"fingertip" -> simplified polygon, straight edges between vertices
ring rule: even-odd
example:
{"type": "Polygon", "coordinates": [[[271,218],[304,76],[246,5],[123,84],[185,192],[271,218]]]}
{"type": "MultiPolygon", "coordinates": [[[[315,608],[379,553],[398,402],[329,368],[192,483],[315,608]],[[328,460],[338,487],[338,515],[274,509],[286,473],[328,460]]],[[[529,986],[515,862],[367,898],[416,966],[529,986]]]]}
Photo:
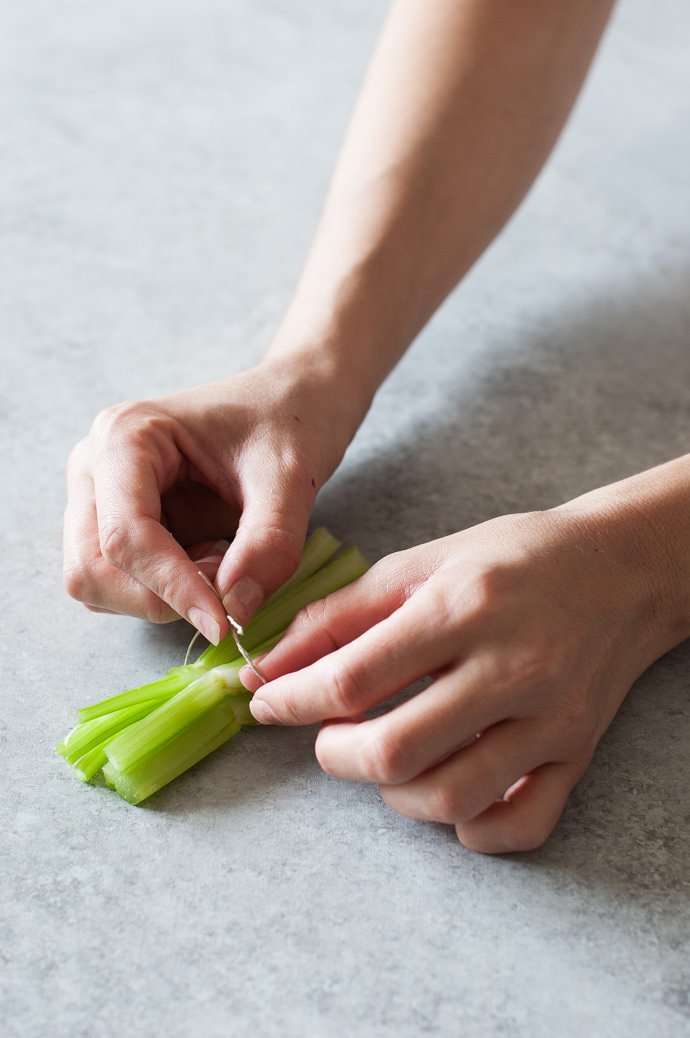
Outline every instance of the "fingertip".
{"type": "Polygon", "coordinates": [[[218,645],[221,639],[221,630],[220,625],[216,619],[212,615],[197,607],[191,607],[187,614],[189,622],[214,646],[218,645]]]}
{"type": "Polygon", "coordinates": [[[252,715],[257,722],[265,725],[278,724],[279,720],[267,702],[258,696],[254,696],[249,705],[249,709],[252,715]]]}
{"type": "Polygon", "coordinates": [[[461,843],[471,850],[490,855],[535,851],[545,843],[556,826],[578,776],[575,769],[565,764],[545,764],[523,777],[511,787],[504,798],[470,821],[456,825],[456,833],[461,843]]]}

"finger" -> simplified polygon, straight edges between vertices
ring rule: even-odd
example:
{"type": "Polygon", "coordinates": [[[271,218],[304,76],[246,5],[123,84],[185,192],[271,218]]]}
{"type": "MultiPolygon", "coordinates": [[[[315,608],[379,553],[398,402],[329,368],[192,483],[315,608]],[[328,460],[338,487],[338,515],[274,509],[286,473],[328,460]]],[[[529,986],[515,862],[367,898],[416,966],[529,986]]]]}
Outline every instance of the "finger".
{"type": "MultiPolygon", "coordinates": [[[[410,594],[409,577],[404,581],[395,579],[402,566],[395,556],[390,556],[375,565],[355,582],[309,605],[299,612],[278,644],[261,659],[262,674],[270,681],[284,674],[302,669],[347,644],[390,615],[401,606],[410,594]]],[[[242,670],[240,677],[250,691],[256,692],[261,684],[253,673],[242,670]]]]}
{"type": "Polygon", "coordinates": [[[300,559],[315,495],[315,484],[300,485],[300,481],[278,475],[275,481],[251,485],[245,488],[243,510],[234,539],[218,571],[216,582],[226,613],[241,625],[246,625],[257,610],[293,573],[300,559]]]}
{"type": "Polygon", "coordinates": [[[429,637],[427,619],[430,613],[424,588],[391,615],[367,630],[358,638],[300,671],[284,675],[257,690],[250,706],[255,718],[262,723],[308,724],[327,719],[351,716],[368,709],[421,678],[436,671],[457,654],[456,634],[452,629],[436,630],[429,637]]]}
{"type": "MultiPolygon", "coordinates": [[[[407,783],[426,772],[430,777],[429,788],[433,785],[434,767],[462,747],[467,747],[483,730],[485,772],[495,771],[491,758],[498,728],[512,712],[512,695],[505,698],[485,694],[491,677],[482,662],[473,659],[433,682],[430,686],[383,715],[360,724],[324,726],[317,740],[317,757],[324,770],[338,777],[387,785],[407,783]]],[[[496,795],[500,795],[516,777],[524,773],[524,763],[517,764],[496,795]]],[[[475,757],[464,750],[459,755],[467,768],[475,757]]],[[[515,744],[510,746],[514,754],[524,737],[515,735],[515,744]]],[[[503,748],[496,744],[494,754],[500,756],[503,748]]],[[[512,721],[520,733],[522,722],[512,721]]]]}
{"type": "Polygon", "coordinates": [[[562,813],[569,795],[582,774],[581,770],[571,764],[551,762],[528,774],[507,794],[505,800],[495,803],[487,810],[472,820],[456,825],[456,832],[461,842],[470,849],[489,854],[497,854],[536,849],[544,843],[555,827],[562,813]]]}
{"type": "Polygon", "coordinates": [[[228,625],[221,605],[212,589],[199,576],[198,567],[160,522],[162,488],[176,476],[172,444],[164,442],[161,447],[148,442],[143,446],[129,442],[124,451],[114,438],[110,447],[100,447],[94,466],[94,490],[101,555],[111,566],[137,580],[171,608],[176,615],[186,617],[212,644],[217,644],[228,625]]]}
{"type": "Polygon", "coordinates": [[[82,442],[72,454],[67,467],[68,501],[64,516],[63,539],[63,582],[68,593],[94,611],[125,613],[142,618],[163,622],[178,618],[175,611],[132,576],[110,565],[101,555],[93,483],[87,467],[88,448],[82,442]]]}
{"type": "Polygon", "coordinates": [[[454,824],[468,821],[486,810],[525,774],[544,763],[556,747],[545,746],[535,734],[535,723],[531,718],[518,721],[504,721],[485,730],[471,743],[410,780],[395,784],[385,781],[381,785],[381,793],[387,804],[401,814],[419,819],[454,824]]]}
{"type": "Polygon", "coordinates": [[[206,541],[191,546],[187,549],[187,553],[197,567],[212,584],[220,565],[231,543],[225,539],[220,539],[212,542],[206,541]]]}

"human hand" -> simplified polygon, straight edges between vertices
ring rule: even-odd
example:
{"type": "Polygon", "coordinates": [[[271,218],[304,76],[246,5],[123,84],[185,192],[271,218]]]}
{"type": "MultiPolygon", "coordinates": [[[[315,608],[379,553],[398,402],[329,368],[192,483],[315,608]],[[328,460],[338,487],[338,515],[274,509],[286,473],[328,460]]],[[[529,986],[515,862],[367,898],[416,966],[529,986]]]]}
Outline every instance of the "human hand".
{"type": "Polygon", "coordinates": [[[64,579],[68,592],[94,610],[127,613],[161,623],[184,615],[214,644],[228,630],[226,612],[242,625],[294,569],[299,559],[315,494],[338,463],[353,431],[343,403],[343,394],[335,401],[315,367],[279,361],[263,364],[247,372],[186,391],[148,401],[124,403],[103,411],[96,419],[88,437],[77,445],[69,460],[64,542],[64,579]],[[213,581],[224,602],[198,577],[199,568],[213,581]],[[236,531],[231,546],[221,540],[236,531]]]}
{"type": "MultiPolygon", "coordinates": [[[[653,586],[647,559],[627,520],[619,522],[611,508],[595,513],[565,507],[561,510],[504,517],[382,560],[356,583],[307,608],[296,619],[280,644],[262,659],[261,668],[269,683],[256,690],[257,681],[245,670],[246,685],[256,692],[251,710],[263,723],[304,724],[326,720],[316,740],[316,755],[324,770],[341,778],[378,783],[385,803],[406,816],[453,824],[463,844],[487,853],[530,849],[542,843],[556,824],[568,795],[585,770],[600,739],[637,676],[674,643],[658,607],[660,588],[653,586]],[[434,678],[427,688],[379,716],[367,719],[363,714],[427,674],[434,678]]],[[[657,565],[659,586],[665,576],[657,565]]]]}

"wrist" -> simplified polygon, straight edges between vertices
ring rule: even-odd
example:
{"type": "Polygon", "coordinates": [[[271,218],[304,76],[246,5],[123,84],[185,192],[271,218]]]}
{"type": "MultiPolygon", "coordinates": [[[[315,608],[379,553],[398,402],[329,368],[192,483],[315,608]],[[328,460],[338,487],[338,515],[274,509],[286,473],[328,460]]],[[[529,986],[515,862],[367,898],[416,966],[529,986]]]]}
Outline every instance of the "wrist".
{"type": "Polygon", "coordinates": [[[348,385],[346,376],[341,378],[340,366],[329,354],[305,341],[271,346],[254,371],[259,377],[258,385],[266,387],[264,402],[267,412],[279,418],[288,436],[296,435],[318,462],[317,485],[322,486],[337,467],[363,419],[367,409],[348,385]]]}
{"type": "Polygon", "coordinates": [[[617,606],[628,613],[635,627],[634,651],[640,655],[641,670],[690,636],[690,471],[690,455],[611,485],[595,490],[552,510],[553,516],[566,518],[581,525],[583,553],[597,553],[602,570],[607,569],[616,588],[617,606]]]}
{"type": "Polygon", "coordinates": [[[349,315],[332,311],[328,314],[322,301],[309,307],[298,304],[291,307],[263,359],[263,364],[281,368],[303,384],[310,383],[314,393],[327,406],[336,426],[349,443],[369,410],[377,390],[393,365],[382,362],[374,335],[364,330],[362,317],[351,319],[349,315]]]}

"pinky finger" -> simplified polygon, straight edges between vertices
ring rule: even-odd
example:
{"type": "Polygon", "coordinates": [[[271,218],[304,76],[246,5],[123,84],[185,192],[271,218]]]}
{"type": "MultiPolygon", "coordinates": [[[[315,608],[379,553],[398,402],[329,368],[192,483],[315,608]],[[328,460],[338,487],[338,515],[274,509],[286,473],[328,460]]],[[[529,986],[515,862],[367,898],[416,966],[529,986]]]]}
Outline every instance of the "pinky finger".
{"type": "Polygon", "coordinates": [[[581,776],[581,771],[566,763],[551,763],[542,766],[525,776],[509,790],[504,799],[496,802],[488,809],[470,821],[457,824],[455,828],[459,839],[469,849],[488,854],[498,854],[534,850],[545,842],[555,827],[563,811],[567,798],[581,776]]]}

